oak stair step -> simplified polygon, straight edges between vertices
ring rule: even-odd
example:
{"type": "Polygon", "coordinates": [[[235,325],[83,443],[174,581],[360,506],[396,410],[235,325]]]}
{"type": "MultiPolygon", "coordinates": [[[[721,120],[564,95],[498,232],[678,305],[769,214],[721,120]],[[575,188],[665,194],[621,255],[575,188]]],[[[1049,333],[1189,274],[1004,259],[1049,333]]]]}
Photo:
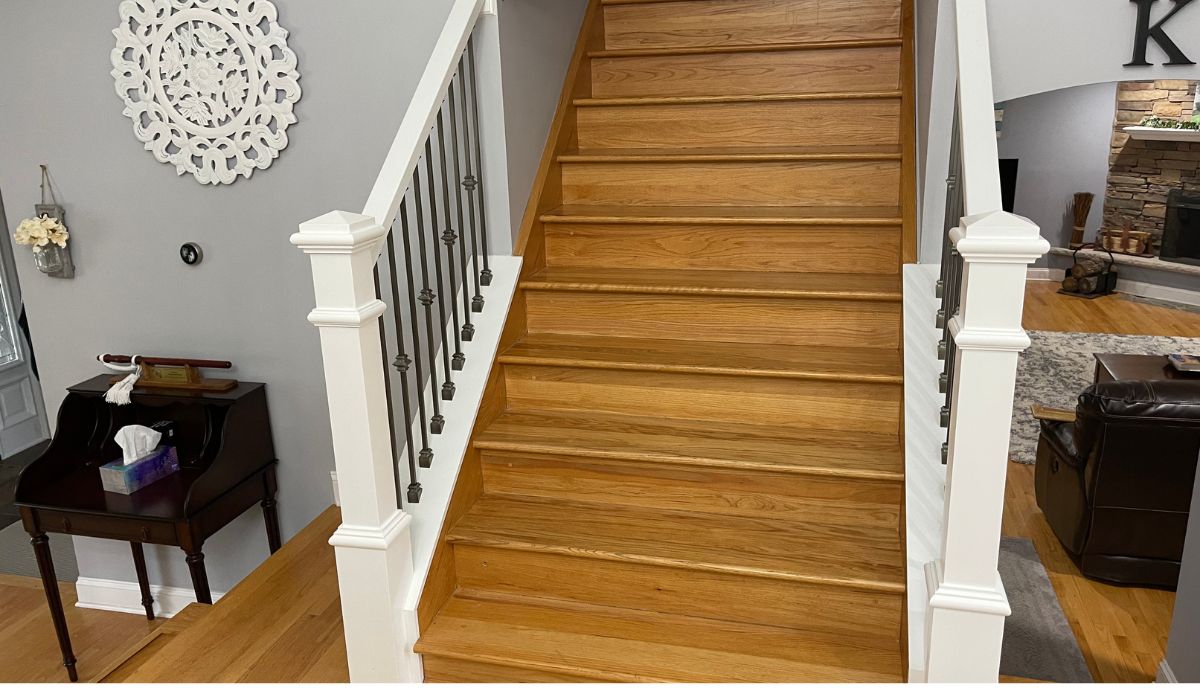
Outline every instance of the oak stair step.
{"type": "Polygon", "coordinates": [[[726,206],[645,206],[565,205],[542,214],[540,220],[545,223],[649,224],[801,226],[853,225],[866,226],[900,226],[903,222],[900,207],[823,206],[801,207],[754,206],[748,207],[726,206]]]}
{"type": "Polygon", "coordinates": [[[475,448],[519,454],[550,455],[701,467],[705,466],[901,483],[904,478],[899,436],[855,431],[794,430],[778,426],[733,425],[708,421],[655,419],[622,420],[606,415],[505,412],[487,426],[474,441],[475,448]]]}
{"type": "Polygon", "coordinates": [[[899,47],[903,43],[900,38],[890,38],[833,40],[796,42],[779,42],[752,44],[732,44],[690,47],[654,47],[611,49],[592,51],[588,53],[589,59],[658,57],[750,53],[782,52],[789,51],[813,51],[833,49],[891,47],[899,47]]]}
{"type": "Polygon", "coordinates": [[[902,156],[900,146],[821,146],[797,147],[781,150],[776,147],[730,147],[678,149],[610,149],[580,150],[559,156],[560,163],[734,163],[836,161],[883,161],[900,160],[902,156]]]}
{"type": "Polygon", "coordinates": [[[591,97],[574,99],[573,104],[578,107],[653,106],[676,105],[723,104],[752,104],[776,102],[796,102],[815,101],[901,99],[904,94],[899,91],[865,91],[802,93],[710,95],[687,96],[655,96],[600,98],[591,97]]]}
{"type": "Polygon", "coordinates": [[[499,357],[500,364],[630,370],[657,372],[802,379],[887,384],[902,384],[903,369],[899,350],[880,350],[855,347],[829,348],[810,347],[797,351],[776,346],[735,343],[699,342],[611,337],[587,337],[565,334],[532,334],[522,338],[499,357]]]}
{"type": "Polygon", "coordinates": [[[522,290],[703,296],[898,302],[902,301],[901,279],[899,275],[878,275],[783,273],[762,274],[753,272],[690,270],[625,270],[582,268],[547,268],[519,283],[522,290]]]}
{"type": "Polygon", "coordinates": [[[569,556],[747,576],[900,594],[904,591],[904,569],[898,534],[893,528],[789,521],[774,519],[594,505],[540,498],[518,498],[484,495],[450,531],[448,542],[495,548],[560,554],[569,556]]]}
{"type": "Polygon", "coordinates": [[[417,643],[415,651],[423,655],[428,680],[508,682],[527,679],[632,682],[901,682],[903,665],[897,645],[844,634],[827,634],[597,606],[556,604],[530,599],[480,596],[459,593],[452,597],[417,643]],[[466,662],[460,671],[456,661],[466,662]]]}

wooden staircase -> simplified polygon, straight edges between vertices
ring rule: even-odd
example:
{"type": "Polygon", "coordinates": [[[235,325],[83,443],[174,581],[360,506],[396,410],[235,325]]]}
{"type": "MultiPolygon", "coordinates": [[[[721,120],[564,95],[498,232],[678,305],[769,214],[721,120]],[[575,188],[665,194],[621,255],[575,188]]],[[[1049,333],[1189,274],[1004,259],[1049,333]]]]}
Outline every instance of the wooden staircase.
{"type": "Polygon", "coordinates": [[[903,677],[904,559],[900,527],[904,473],[901,445],[901,264],[915,258],[911,0],[592,0],[519,243],[527,263],[418,613],[427,681],[900,681],[903,677]]]}

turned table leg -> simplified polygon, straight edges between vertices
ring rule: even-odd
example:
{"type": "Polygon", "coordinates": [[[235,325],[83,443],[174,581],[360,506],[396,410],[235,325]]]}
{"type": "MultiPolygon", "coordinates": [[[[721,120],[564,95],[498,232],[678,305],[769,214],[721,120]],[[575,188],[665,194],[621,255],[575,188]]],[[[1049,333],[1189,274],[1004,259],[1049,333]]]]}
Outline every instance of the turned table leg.
{"type": "Polygon", "coordinates": [[[199,603],[211,605],[212,599],[204,561],[204,555],[198,546],[194,552],[187,552],[186,562],[188,564],[197,600],[199,603]]]}
{"type": "Polygon", "coordinates": [[[131,542],[130,543],[140,590],[141,594],[141,601],[146,613],[147,620],[155,620],[153,608],[154,600],[151,594],[146,567],[146,563],[143,546],[140,542],[131,542]]]}
{"type": "Polygon", "coordinates": [[[262,499],[261,505],[263,512],[267,534],[270,553],[273,554],[279,550],[281,546],[281,539],[276,502],[272,495],[262,499]]]}
{"type": "Polygon", "coordinates": [[[77,681],[76,661],[73,652],[61,597],[56,577],[47,535],[43,533],[34,533],[31,538],[43,585],[62,655],[63,663],[67,670],[71,683],[77,681]]]}

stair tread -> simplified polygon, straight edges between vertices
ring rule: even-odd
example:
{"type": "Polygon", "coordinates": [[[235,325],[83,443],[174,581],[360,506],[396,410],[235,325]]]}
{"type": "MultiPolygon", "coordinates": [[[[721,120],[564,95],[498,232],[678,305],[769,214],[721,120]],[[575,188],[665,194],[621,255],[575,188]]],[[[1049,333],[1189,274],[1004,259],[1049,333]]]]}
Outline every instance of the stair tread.
{"type": "Polygon", "coordinates": [[[569,415],[532,412],[506,412],[490,423],[474,442],[477,448],[509,452],[572,456],[698,466],[825,475],[900,482],[904,479],[900,440],[894,435],[847,431],[828,431],[660,418],[616,419],[610,416],[573,412],[569,415]]]}
{"type": "Polygon", "coordinates": [[[838,682],[901,682],[902,661],[898,644],[854,637],[595,606],[555,604],[528,598],[478,596],[462,592],[451,598],[416,644],[417,653],[579,676],[593,680],[644,682],[778,682],[815,681],[838,682]]]}
{"type": "Polygon", "coordinates": [[[501,354],[500,363],[546,366],[604,368],[750,376],[766,376],[817,379],[839,379],[885,383],[900,383],[904,375],[899,349],[884,350],[856,347],[806,347],[802,349],[782,348],[776,345],[584,336],[563,334],[530,334],[501,354]]]}
{"type": "Polygon", "coordinates": [[[565,163],[646,162],[736,162],[838,160],[888,160],[899,159],[902,155],[900,146],[855,145],[790,146],[782,150],[776,147],[717,147],[678,149],[603,149],[577,150],[559,156],[559,161],[565,163]]]}
{"type": "Polygon", "coordinates": [[[680,206],[673,207],[582,205],[564,205],[543,214],[540,220],[545,223],[610,223],[669,224],[673,223],[698,224],[818,225],[856,224],[861,225],[902,225],[902,215],[899,207],[840,207],[822,206],[800,207],[680,206]]]}
{"type": "Polygon", "coordinates": [[[639,97],[577,98],[572,103],[578,107],[633,106],[734,103],[745,103],[842,100],[853,99],[901,99],[903,95],[901,91],[849,91],[837,92],[715,95],[699,96],[643,96],[639,97]]]}
{"type": "Polygon", "coordinates": [[[543,269],[520,283],[521,289],[594,292],[765,297],[886,301],[901,301],[902,285],[900,275],[867,275],[832,273],[752,272],[740,271],[615,269],[562,267],[543,269]]]}
{"type": "Polygon", "coordinates": [[[450,542],[524,550],[547,551],[619,561],[644,563],[703,571],[712,571],[899,593],[904,591],[904,567],[896,528],[859,524],[833,525],[821,522],[782,521],[778,519],[683,512],[630,507],[596,506],[575,501],[484,495],[447,535],[450,542]]]}
{"type": "Polygon", "coordinates": [[[853,39],[753,44],[732,44],[701,46],[632,48],[590,51],[587,56],[594,59],[615,58],[627,58],[713,54],[777,52],[784,51],[807,51],[812,50],[898,46],[904,42],[899,38],[875,38],[871,39],[853,39]]]}

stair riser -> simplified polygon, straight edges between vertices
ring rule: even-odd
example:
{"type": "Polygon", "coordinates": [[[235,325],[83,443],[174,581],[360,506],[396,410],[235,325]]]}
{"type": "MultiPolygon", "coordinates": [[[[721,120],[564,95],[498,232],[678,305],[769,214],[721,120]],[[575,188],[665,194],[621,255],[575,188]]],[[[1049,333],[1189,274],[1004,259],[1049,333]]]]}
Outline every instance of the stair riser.
{"type": "Polygon", "coordinates": [[[892,91],[900,89],[900,49],[897,45],[880,47],[812,49],[807,50],[595,58],[592,62],[592,96],[596,98],[743,95],[875,91],[892,91]]]}
{"type": "Polygon", "coordinates": [[[564,204],[645,206],[899,206],[901,166],[898,160],[831,160],[827,161],[753,162],[569,162],[561,164],[564,204]]]}
{"type": "Polygon", "coordinates": [[[625,337],[810,346],[858,346],[889,349],[899,347],[901,310],[897,302],[823,300],[600,293],[530,290],[526,295],[528,328],[531,333],[579,334],[625,337]]]}
{"type": "Polygon", "coordinates": [[[445,657],[426,653],[422,658],[424,682],[429,683],[579,683],[596,682],[592,679],[530,668],[520,668],[477,661],[445,657]]]}
{"type": "Polygon", "coordinates": [[[898,528],[902,484],[898,483],[792,473],[776,473],[744,469],[724,469],[587,459],[575,457],[540,457],[532,455],[485,451],[482,455],[485,492],[496,495],[552,498],[590,504],[623,507],[642,507],[683,512],[777,518],[799,522],[821,522],[834,525],[898,528]]]}
{"type": "Polygon", "coordinates": [[[894,274],[900,264],[901,229],[889,226],[809,226],[564,224],[552,223],[545,226],[547,261],[552,266],[621,269],[696,270],[725,270],[729,271],[894,274]]]}
{"type": "Polygon", "coordinates": [[[584,149],[626,148],[680,149],[691,148],[785,148],[791,146],[868,145],[894,145],[900,142],[900,99],[838,99],[834,100],[775,101],[729,103],[626,106],[582,106],[577,111],[579,146],[584,149]]]}
{"type": "Polygon", "coordinates": [[[889,38],[900,34],[900,0],[710,0],[705,2],[619,5],[604,8],[606,45],[610,49],[692,47],[889,38]]]}
{"type": "Polygon", "coordinates": [[[808,429],[833,429],[898,435],[901,391],[899,386],[865,383],[597,369],[507,365],[504,372],[508,410],[525,412],[538,411],[560,413],[580,410],[624,416],[711,421],[808,429]]]}
{"type": "Polygon", "coordinates": [[[618,561],[530,551],[500,549],[457,543],[454,549],[459,584],[461,589],[521,595],[722,620],[817,631],[844,632],[849,629],[863,634],[877,629],[893,635],[899,627],[903,597],[899,593],[864,591],[843,587],[618,561]]]}

